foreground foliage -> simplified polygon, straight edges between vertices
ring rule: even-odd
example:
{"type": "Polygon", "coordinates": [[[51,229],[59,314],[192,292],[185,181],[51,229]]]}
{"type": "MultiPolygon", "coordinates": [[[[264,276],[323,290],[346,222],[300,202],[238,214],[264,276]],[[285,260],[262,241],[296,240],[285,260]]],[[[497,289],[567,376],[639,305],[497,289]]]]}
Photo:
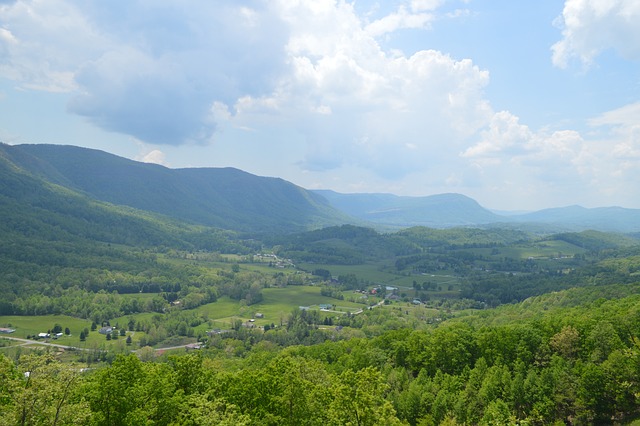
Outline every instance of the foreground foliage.
{"type": "MultiPolygon", "coordinates": [[[[23,357],[16,363],[0,355],[0,424],[185,425],[270,425],[488,424],[550,424],[556,421],[571,424],[612,423],[637,416],[640,405],[640,297],[636,286],[583,289],[540,297],[520,304],[450,320],[433,329],[412,330],[406,328],[388,330],[372,338],[361,337],[309,346],[280,347],[265,343],[255,345],[239,358],[224,347],[168,358],[163,362],[143,362],[135,355],[119,355],[110,366],[84,373],[47,355],[23,357]],[[624,297],[608,300],[602,297],[613,293],[624,297]]],[[[221,342],[232,346],[234,338],[221,342]]]]}

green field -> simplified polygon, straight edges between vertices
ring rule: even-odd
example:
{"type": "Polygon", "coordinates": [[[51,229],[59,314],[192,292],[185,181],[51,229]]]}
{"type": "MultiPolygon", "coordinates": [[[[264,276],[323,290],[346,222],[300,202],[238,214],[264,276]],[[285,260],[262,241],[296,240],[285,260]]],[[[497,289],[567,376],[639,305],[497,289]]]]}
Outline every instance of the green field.
{"type": "MultiPolygon", "coordinates": [[[[359,279],[371,283],[371,287],[378,285],[397,287],[400,292],[404,292],[413,291],[413,282],[423,283],[424,281],[434,282],[442,287],[447,294],[445,297],[451,297],[450,293],[448,289],[449,285],[453,286],[452,291],[459,291],[459,279],[448,271],[444,271],[432,274],[423,274],[417,275],[413,274],[389,272],[391,268],[378,264],[369,263],[360,265],[334,265],[312,264],[302,264],[298,266],[303,269],[309,271],[316,269],[325,269],[330,271],[332,276],[336,277],[340,275],[353,274],[359,279]]],[[[429,292],[430,295],[436,296],[435,292],[429,292]]]]}
{"type": "Polygon", "coordinates": [[[57,324],[61,325],[63,330],[67,327],[71,330],[71,336],[64,336],[59,339],[63,340],[75,338],[77,340],[80,333],[85,327],[91,327],[91,321],[62,315],[48,315],[46,316],[0,316],[0,326],[5,327],[11,327],[17,331],[7,336],[12,337],[17,337],[24,338],[28,335],[36,335],[39,333],[44,333],[51,329],[57,324]]]}
{"type": "MultiPolygon", "coordinates": [[[[254,318],[257,313],[262,313],[265,317],[256,319],[255,325],[280,324],[285,322],[292,311],[302,306],[318,310],[321,303],[334,306],[331,312],[322,312],[322,316],[330,315],[334,316],[356,312],[366,307],[366,304],[334,299],[320,294],[320,287],[312,286],[289,286],[284,288],[263,288],[264,299],[259,303],[249,306],[241,302],[224,297],[213,303],[198,307],[194,310],[210,320],[195,328],[196,333],[204,332],[212,328],[228,329],[233,320],[247,321],[254,318]]],[[[90,332],[84,343],[79,340],[80,332],[85,328],[91,329],[91,321],[67,316],[55,315],[46,316],[0,316],[0,326],[15,328],[16,332],[6,336],[23,338],[52,330],[55,324],[60,324],[64,330],[68,326],[72,335],[63,336],[56,340],[48,338],[46,341],[68,346],[93,349],[123,346],[126,338],[122,336],[108,342],[106,336],[94,331],[90,332]]],[[[120,328],[125,327],[130,317],[138,321],[150,321],[156,313],[140,313],[112,319],[110,322],[113,327],[118,324],[120,328]]],[[[145,332],[127,332],[127,336],[131,335],[133,343],[130,348],[137,348],[136,343],[145,332]]],[[[358,299],[362,295],[346,292],[344,297],[358,299]]],[[[128,297],[153,297],[152,293],[142,295],[128,295],[128,297]]],[[[377,299],[370,299],[375,303],[377,299]]]]}
{"type": "MultiPolygon", "coordinates": [[[[349,312],[355,312],[367,306],[364,304],[351,302],[346,300],[339,300],[320,295],[320,288],[315,286],[289,286],[284,288],[269,288],[263,289],[264,300],[259,303],[248,306],[224,297],[213,303],[196,308],[197,311],[207,316],[211,321],[214,328],[228,328],[233,319],[240,319],[244,321],[254,318],[257,313],[263,314],[264,318],[255,320],[256,325],[272,324],[278,324],[286,322],[288,316],[293,310],[303,306],[312,309],[319,309],[318,305],[322,304],[335,305],[335,312],[331,315],[337,315],[349,312]]],[[[351,294],[347,293],[345,299],[351,294]]]]}
{"type": "MultiPolygon", "coordinates": [[[[585,253],[586,250],[564,241],[560,240],[546,240],[537,242],[515,245],[508,247],[500,247],[497,249],[498,253],[495,257],[509,257],[515,259],[526,259],[530,258],[539,259],[552,259],[561,256],[571,256],[578,254],[585,253]]],[[[476,249],[476,252],[481,252],[485,255],[489,255],[492,249],[476,249]]]]}
{"type": "MultiPolygon", "coordinates": [[[[80,341],[80,333],[84,328],[91,329],[91,320],[83,319],[60,315],[47,315],[45,316],[0,316],[0,326],[5,327],[10,327],[16,330],[14,333],[7,334],[6,337],[26,338],[26,337],[48,332],[57,324],[61,325],[63,331],[67,326],[71,332],[70,336],[64,335],[56,339],[50,338],[42,341],[80,348],[97,348],[103,345],[107,347],[114,347],[125,343],[126,337],[120,336],[116,339],[109,341],[106,340],[106,336],[98,333],[98,331],[91,331],[84,342],[80,341]]],[[[127,332],[132,338],[134,347],[138,338],[145,334],[142,332],[133,333],[127,332]]],[[[126,324],[126,320],[121,322],[121,325],[126,324]]],[[[112,324],[116,324],[117,318],[112,324]]],[[[0,335],[1,338],[6,335],[0,335]]]]}

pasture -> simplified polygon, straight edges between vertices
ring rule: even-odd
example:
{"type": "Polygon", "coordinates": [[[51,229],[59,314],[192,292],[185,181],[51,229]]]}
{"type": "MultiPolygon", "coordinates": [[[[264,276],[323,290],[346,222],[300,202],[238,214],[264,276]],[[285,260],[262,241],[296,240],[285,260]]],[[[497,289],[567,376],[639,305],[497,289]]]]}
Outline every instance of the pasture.
{"type": "MultiPolygon", "coordinates": [[[[335,306],[331,315],[337,315],[355,312],[366,307],[368,305],[328,297],[320,295],[320,287],[312,286],[290,286],[282,288],[266,288],[262,290],[264,298],[261,302],[248,306],[241,302],[232,300],[227,297],[222,297],[216,302],[201,306],[194,310],[208,317],[215,328],[228,328],[233,320],[240,319],[244,321],[255,319],[256,325],[272,324],[279,325],[285,323],[292,310],[298,309],[302,306],[312,309],[319,309],[320,303],[335,306]],[[264,318],[254,318],[257,313],[263,314],[264,318]]],[[[346,293],[345,298],[350,294],[346,293]]]]}
{"type": "MultiPolygon", "coordinates": [[[[98,329],[94,331],[89,331],[85,341],[80,341],[80,334],[85,328],[91,330],[92,320],[77,318],[61,315],[46,315],[44,316],[0,316],[0,327],[10,327],[16,330],[14,333],[0,336],[23,338],[49,332],[57,323],[61,326],[63,331],[68,327],[71,333],[70,335],[64,335],[56,339],[51,338],[45,339],[41,339],[40,341],[67,346],[90,349],[96,349],[102,346],[109,347],[117,346],[119,342],[125,343],[126,336],[118,336],[114,339],[108,342],[105,335],[98,333],[98,329]]],[[[132,335],[133,342],[132,347],[135,347],[135,342],[145,333],[141,332],[132,333],[127,332],[127,335],[132,335]]],[[[127,321],[124,317],[120,319],[120,325],[125,326],[127,321]]],[[[119,319],[116,319],[112,323],[114,326],[119,319]]]]}

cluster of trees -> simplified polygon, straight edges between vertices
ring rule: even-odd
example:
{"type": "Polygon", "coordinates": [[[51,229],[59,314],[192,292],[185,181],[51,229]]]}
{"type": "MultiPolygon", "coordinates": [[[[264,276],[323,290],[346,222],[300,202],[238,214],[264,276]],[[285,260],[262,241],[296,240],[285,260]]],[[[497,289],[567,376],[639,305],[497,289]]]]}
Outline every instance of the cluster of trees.
{"type": "Polygon", "coordinates": [[[591,285],[627,284],[635,282],[638,278],[632,273],[640,268],[640,256],[627,255],[625,250],[612,250],[604,253],[593,254],[601,259],[597,262],[593,261],[578,267],[567,269],[539,270],[532,273],[472,273],[463,278],[461,297],[482,301],[493,307],[501,304],[518,302],[530,297],[560,290],[591,285]]]}
{"type": "MultiPolygon", "coordinates": [[[[197,354],[170,357],[159,362],[143,362],[134,355],[118,355],[110,366],[82,373],[72,366],[61,364],[49,355],[25,356],[16,363],[0,354],[0,424],[34,424],[47,423],[109,425],[114,424],[203,425],[214,424],[245,425],[354,424],[364,425],[507,424],[606,424],[633,418],[640,408],[640,294],[640,285],[607,289],[591,288],[540,297],[532,301],[466,317],[450,320],[435,328],[426,327],[416,330],[390,323],[378,334],[335,341],[328,340],[312,345],[282,347],[266,339],[237,349],[241,335],[223,337],[197,354]],[[616,294],[624,297],[608,300],[602,296],[616,294]]],[[[300,311],[287,327],[290,333],[302,333],[321,319],[310,312],[300,311]]],[[[381,315],[382,309],[364,314],[381,315]]],[[[249,341],[252,332],[242,331],[249,341]]]]}

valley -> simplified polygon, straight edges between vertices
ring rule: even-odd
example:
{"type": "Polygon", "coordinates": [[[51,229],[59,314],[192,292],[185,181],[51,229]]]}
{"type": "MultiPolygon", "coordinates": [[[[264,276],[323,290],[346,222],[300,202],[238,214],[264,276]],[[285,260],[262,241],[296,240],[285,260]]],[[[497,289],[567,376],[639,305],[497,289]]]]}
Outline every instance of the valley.
{"type": "MultiPolygon", "coordinates": [[[[590,212],[591,222],[550,221],[549,216],[520,221],[402,226],[389,216],[374,224],[373,217],[344,206],[352,201],[332,193],[333,201],[285,182],[228,170],[174,171],[77,148],[2,146],[0,153],[0,331],[0,409],[3,414],[0,424],[15,424],[23,416],[36,425],[57,417],[65,424],[198,424],[412,424],[633,424],[640,413],[640,240],[633,218],[601,229],[590,212]],[[143,183],[164,179],[164,190],[143,183]],[[120,177],[108,178],[109,169],[120,177]]],[[[447,207],[429,217],[460,221],[473,215],[462,206],[478,204],[450,194],[436,199],[447,207]]],[[[425,216],[425,201],[363,195],[356,201],[368,211],[383,211],[375,203],[421,205],[402,221],[425,216]]]]}

